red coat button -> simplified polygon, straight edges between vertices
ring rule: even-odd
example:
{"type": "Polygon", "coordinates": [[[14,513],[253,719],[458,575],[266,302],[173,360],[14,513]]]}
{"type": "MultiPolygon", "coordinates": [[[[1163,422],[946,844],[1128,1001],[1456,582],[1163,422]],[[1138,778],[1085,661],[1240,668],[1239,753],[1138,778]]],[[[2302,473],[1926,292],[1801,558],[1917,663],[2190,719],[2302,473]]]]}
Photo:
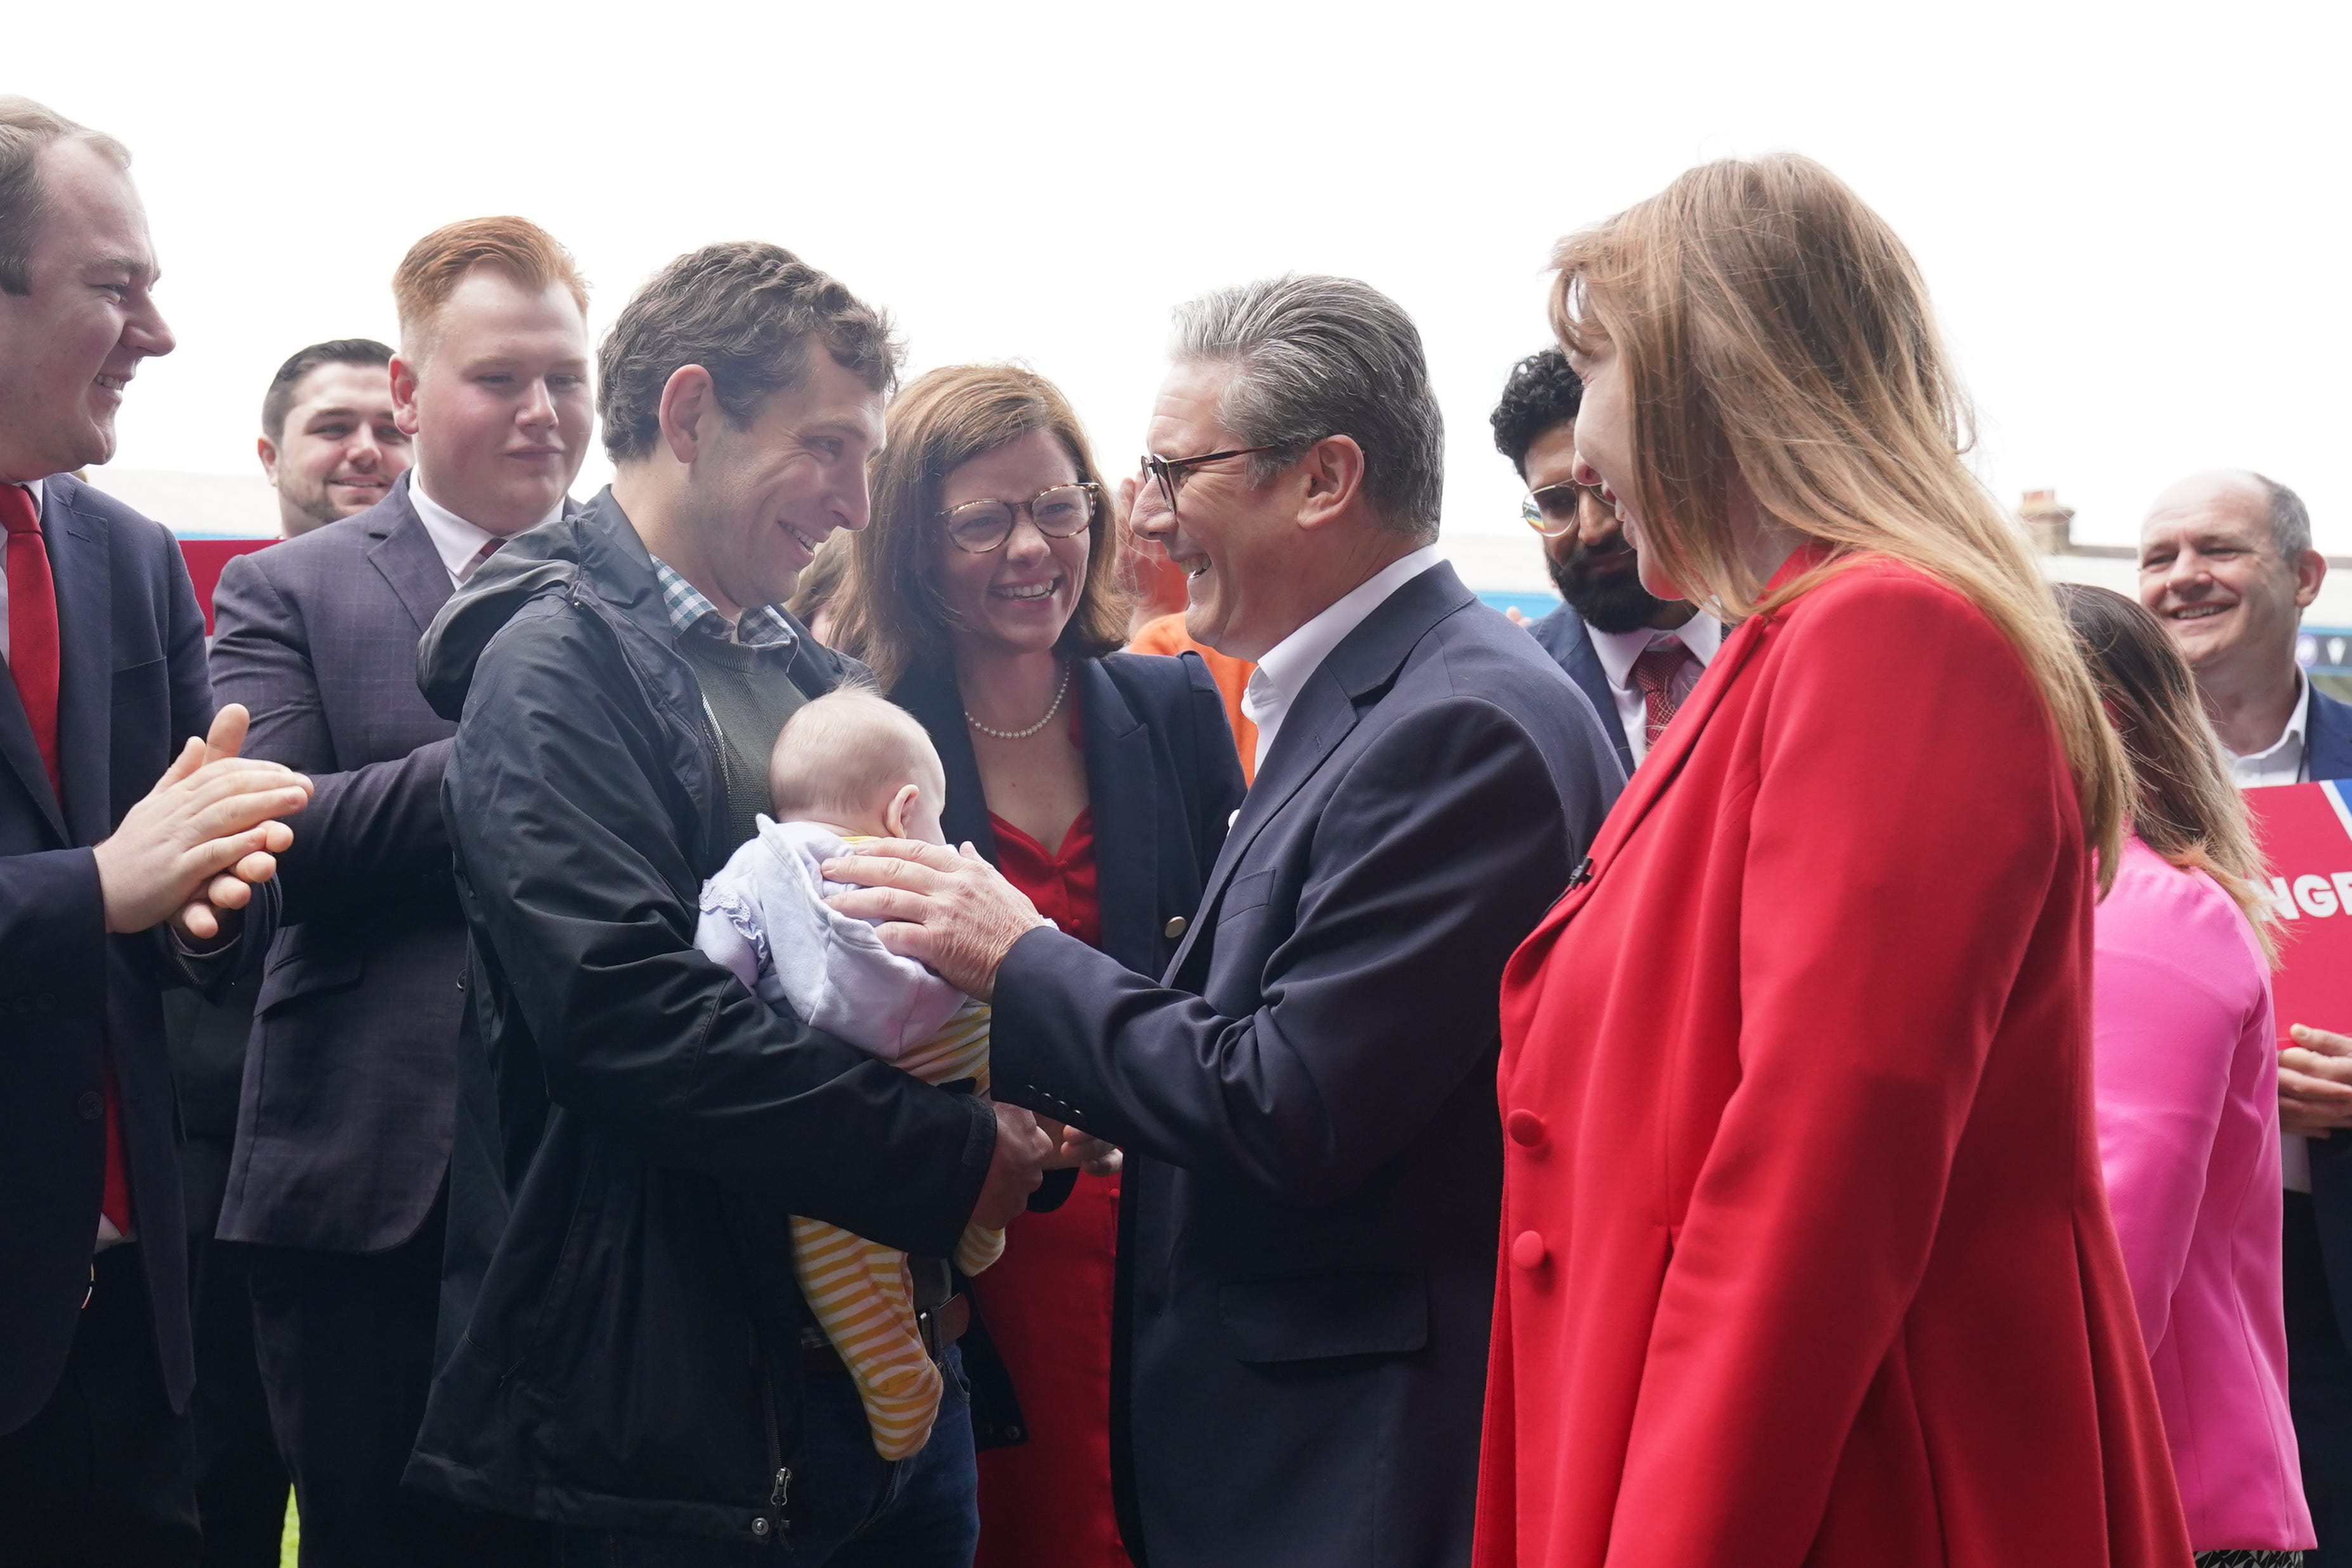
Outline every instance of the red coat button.
{"type": "Polygon", "coordinates": [[[1538,1231],[1528,1230],[1519,1234],[1511,1244],[1510,1255],[1514,1265],[1523,1269],[1531,1270],[1540,1266],[1548,1257],[1548,1248],[1542,1237],[1538,1231]]]}
{"type": "Polygon", "coordinates": [[[1523,1146],[1534,1147],[1544,1140],[1547,1129],[1544,1118],[1530,1110],[1521,1109],[1511,1111],[1506,1121],[1506,1131],[1512,1141],[1523,1146]]]}

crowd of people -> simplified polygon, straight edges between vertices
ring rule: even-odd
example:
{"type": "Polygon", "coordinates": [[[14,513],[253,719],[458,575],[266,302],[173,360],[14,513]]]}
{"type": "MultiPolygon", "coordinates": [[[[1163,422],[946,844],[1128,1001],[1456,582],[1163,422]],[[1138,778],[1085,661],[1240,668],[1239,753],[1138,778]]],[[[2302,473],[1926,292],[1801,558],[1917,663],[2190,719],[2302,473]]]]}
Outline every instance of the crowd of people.
{"type": "Polygon", "coordinates": [[[2143,525],[2138,597],[2049,584],[1965,462],[1969,417],[1908,252],[1829,171],[1790,154],[1706,164],[1558,248],[1547,347],[1510,371],[1490,421],[1562,605],[1530,624],[1485,607],[1438,552],[1444,427],[1414,322],[1365,283],[1288,275],[1184,302],[1138,466],[1106,469],[1069,400],[1025,367],[952,364],[908,380],[887,314],[778,245],[710,244],[663,267],[591,346],[585,283],[558,239],[520,216],[457,221],[415,241],[393,274],[398,345],[344,338],[294,353],[264,392],[258,447],[282,541],[227,564],[205,619],[171,534],[89,483],[138,364],[173,347],[127,151],[26,99],[0,99],[0,1560],[28,1563],[274,1563],[291,1485],[306,1564],[1422,1565],[2344,1564],[2352,1552],[2351,1018],[2274,1019],[2275,932],[2243,789],[2352,775],[2352,708],[2310,685],[2294,645],[2326,567],[2295,494],[2261,474],[2216,471],[2164,489],[2143,525]],[[584,502],[571,489],[598,437],[614,478],[584,502]]]}

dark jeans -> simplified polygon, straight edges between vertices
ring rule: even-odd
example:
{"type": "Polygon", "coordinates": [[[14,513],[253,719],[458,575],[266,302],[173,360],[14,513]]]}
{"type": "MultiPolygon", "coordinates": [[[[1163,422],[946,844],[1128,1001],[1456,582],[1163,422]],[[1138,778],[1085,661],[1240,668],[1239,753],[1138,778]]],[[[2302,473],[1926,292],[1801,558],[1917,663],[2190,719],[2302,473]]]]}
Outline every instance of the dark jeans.
{"type": "Polygon", "coordinates": [[[560,1528],[555,1531],[554,1568],[969,1568],[978,1543],[977,1479],[966,1383],[958,1349],[950,1347],[941,1409],[927,1446],[910,1459],[891,1463],[878,1458],[854,1384],[845,1374],[812,1373],[805,1382],[806,1447],[792,1487],[793,1525],[784,1557],[763,1543],[630,1531],[560,1528]]]}
{"type": "Polygon", "coordinates": [[[196,1385],[190,1403],[194,1427],[196,1500],[204,1531],[204,1568],[278,1568],[290,1479],[279,1455],[257,1361],[248,1274],[248,1251],[242,1244],[190,1237],[196,1385]]]}
{"type": "Polygon", "coordinates": [[[2305,1555],[2306,1568],[2352,1568],[2352,1352],[2347,1350],[2326,1278],[2312,1196],[2291,1191],[2285,1194],[2283,1263],[2284,1315],[2288,1343],[2290,1405],[2298,1444],[2304,1488],[2318,1542],[2317,1549],[2305,1555]]]}
{"type": "Polygon", "coordinates": [[[136,1243],[118,1246],[97,1257],[91,1295],[79,1320],[66,1368],[47,1403],[25,1426],[0,1437],[0,1560],[16,1568],[191,1568],[199,1562],[200,1542],[194,1485],[194,1455],[191,1418],[173,1412],[163,1391],[146,1281],[136,1243]]]}
{"type": "Polygon", "coordinates": [[[509,1568],[546,1562],[545,1528],[534,1521],[478,1510],[399,1485],[419,1429],[433,1373],[445,1225],[443,1200],[409,1240],[379,1254],[356,1254],[261,1246],[250,1247],[250,1286],[259,1365],[279,1447],[292,1474],[299,1515],[302,1568],[509,1568]]]}

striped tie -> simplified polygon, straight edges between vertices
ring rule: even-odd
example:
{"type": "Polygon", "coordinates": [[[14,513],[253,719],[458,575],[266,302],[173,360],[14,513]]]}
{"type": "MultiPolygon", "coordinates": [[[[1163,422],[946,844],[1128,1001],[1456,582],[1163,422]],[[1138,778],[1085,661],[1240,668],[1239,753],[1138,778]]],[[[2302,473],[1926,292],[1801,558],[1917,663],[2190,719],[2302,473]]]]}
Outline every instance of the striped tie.
{"type": "Polygon", "coordinates": [[[493,555],[509,542],[505,537],[492,537],[467,562],[457,580],[461,584],[469,580],[480,568],[493,555]]]}

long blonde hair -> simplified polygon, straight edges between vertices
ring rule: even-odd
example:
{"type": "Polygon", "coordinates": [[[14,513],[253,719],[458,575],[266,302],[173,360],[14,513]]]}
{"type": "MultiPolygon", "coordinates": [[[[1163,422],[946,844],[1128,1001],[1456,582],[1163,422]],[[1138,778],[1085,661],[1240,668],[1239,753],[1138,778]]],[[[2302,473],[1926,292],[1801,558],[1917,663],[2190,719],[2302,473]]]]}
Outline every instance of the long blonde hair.
{"type": "Polygon", "coordinates": [[[2138,604],[2109,589],[2063,583],[2052,589],[2125,746],[2133,780],[2130,828],[2147,846],[2177,868],[2203,869],[2232,898],[2249,920],[2266,956],[2275,962],[2275,910],[2263,887],[2268,873],[2256,842],[2246,801],[2229,773],[2221,743],[2203,708],[2188,664],[2155,616],[2138,604]]]}
{"type": "Polygon", "coordinates": [[[1737,618],[1778,608],[1864,551],[1892,558],[1937,579],[1971,602],[2012,644],[2047,701],[2105,881],[2112,879],[2127,787],[2123,752],[2024,540],[1961,460],[1972,435],[1966,396],[1948,369],[1918,268],[1893,230],[1826,168],[1802,156],[1782,153],[1696,166],[1656,195],[1558,245],[1550,317],[1564,348],[1580,353],[1605,340],[1620,356],[1630,405],[1635,511],[1663,574],[1737,618]],[[1763,513],[1837,553],[1770,595],[1743,558],[1728,516],[1729,480],[1738,477],[1763,513]]]}

